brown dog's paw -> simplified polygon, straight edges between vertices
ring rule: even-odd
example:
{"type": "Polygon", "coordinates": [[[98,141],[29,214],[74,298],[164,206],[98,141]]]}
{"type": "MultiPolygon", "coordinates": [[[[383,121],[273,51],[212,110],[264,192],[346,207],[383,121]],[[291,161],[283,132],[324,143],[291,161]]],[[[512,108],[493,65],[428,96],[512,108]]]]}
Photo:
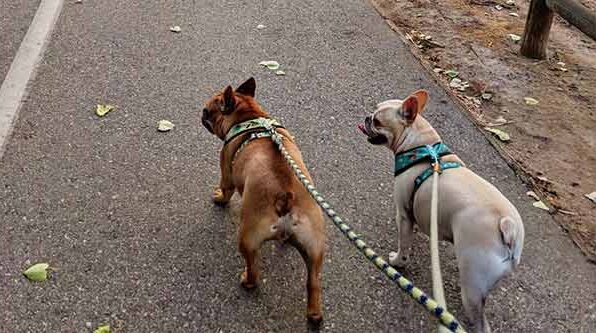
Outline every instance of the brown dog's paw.
{"type": "Polygon", "coordinates": [[[307,316],[308,324],[311,329],[318,329],[323,321],[323,317],[321,313],[309,313],[307,316]]]}
{"type": "Polygon", "coordinates": [[[241,273],[241,286],[246,289],[249,290],[251,290],[257,287],[256,281],[248,281],[247,273],[246,270],[241,273]]]}
{"type": "Polygon", "coordinates": [[[223,190],[220,188],[218,188],[214,190],[212,194],[212,201],[216,204],[222,206],[226,205],[229,201],[226,199],[223,190]]]}

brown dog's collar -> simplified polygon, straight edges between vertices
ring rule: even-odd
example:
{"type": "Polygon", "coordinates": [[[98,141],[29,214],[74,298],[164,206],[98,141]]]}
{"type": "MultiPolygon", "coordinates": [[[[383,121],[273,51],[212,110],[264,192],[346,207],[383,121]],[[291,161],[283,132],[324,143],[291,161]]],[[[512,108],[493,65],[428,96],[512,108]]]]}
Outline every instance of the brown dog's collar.
{"type": "Polygon", "coordinates": [[[284,128],[277,120],[270,118],[264,117],[257,118],[242,122],[233,126],[228,132],[225,137],[224,142],[224,146],[240,135],[251,132],[262,132],[267,131],[267,128],[284,128]]]}

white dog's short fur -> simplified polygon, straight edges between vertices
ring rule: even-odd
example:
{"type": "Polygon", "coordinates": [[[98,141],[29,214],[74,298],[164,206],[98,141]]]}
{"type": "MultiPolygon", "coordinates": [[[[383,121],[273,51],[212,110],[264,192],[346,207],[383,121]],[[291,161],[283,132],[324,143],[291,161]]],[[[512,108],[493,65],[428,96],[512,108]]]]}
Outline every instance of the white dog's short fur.
{"type": "MultiPolygon", "coordinates": [[[[521,217],[515,207],[492,185],[465,167],[443,170],[439,178],[439,239],[453,242],[458,263],[463,303],[473,332],[489,333],[490,329],[484,314],[484,304],[489,292],[497,282],[509,273],[519,264],[524,238],[524,229],[521,217]]],[[[424,91],[418,91],[403,100],[391,100],[380,103],[374,113],[366,118],[365,124],[359,125],[362,132],[368,136],[369,143],[387,146],[395,154],[428,144],[434,144],[442,140],[432,127],[420,114],[424,108],[429,95],[424,91]]],[[[398,254],[390,257],[391,264],[402,268],[408,261],[412,239],[414,222],[418,224],[420,230],[428,235],[430,223],[431,178],[424,182],[412,198],[414,179],[428,167],[430,163],[421,163],[413,166],[395,178],[394,198],[397,211],[396,216],[399,231],[398,254]]],[[[443,156],[442,161],[455,161],[465,165],[456,155],[443,156]]]]}

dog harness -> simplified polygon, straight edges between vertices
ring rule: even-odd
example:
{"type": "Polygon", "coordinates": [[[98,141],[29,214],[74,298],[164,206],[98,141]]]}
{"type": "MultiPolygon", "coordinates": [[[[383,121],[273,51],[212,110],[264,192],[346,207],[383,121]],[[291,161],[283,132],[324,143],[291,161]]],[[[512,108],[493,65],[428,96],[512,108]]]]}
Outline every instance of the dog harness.
{"type": "Polygon", "coordinates": [[[259,117],[235,125],[227,132],[224,142],[224,146],[240,135],[250,133],[250,135],[245,138],[234,154],[233,161],[241,150],[253,140],[272,136],[268,128],[272,127],[277,128],[285,128],[277,120],[266,117],[259,117]]]}
{"type": "Polygon", "coordinates": [[[434,169],[434,165],[437,165],[439,173],[446,169],[457,168],[463,166],[458,162],[441,162],[441,157],[448,155],[453,154],[449,147],[441,142],[439,142],[433,145],[428,145],[417,147],[395,155],[395,162],[394,175],[395,177],[401,174],[414,165],[424,162],[430,162],[431,166],[423,171],[420,175],[417,176],[414,182],[414,187],[411,198],[413,199],[416,192],[425,180],[432,176],[434,169]]]}

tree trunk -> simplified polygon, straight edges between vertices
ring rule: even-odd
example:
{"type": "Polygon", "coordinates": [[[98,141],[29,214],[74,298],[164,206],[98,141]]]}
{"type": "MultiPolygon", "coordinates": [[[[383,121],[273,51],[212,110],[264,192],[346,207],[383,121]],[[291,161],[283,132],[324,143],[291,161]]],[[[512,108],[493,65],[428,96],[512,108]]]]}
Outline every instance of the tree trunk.
{"type": "Polygon", "coordinates": [[[539,59],[545,59],[547,55],[547,49],[549,34],[553,19],[554,12],[547,7],[545,0],[532,0],[530,6],[527,18],[523,37],[520,51],[521,55],[532,58],[539,59]]]}

